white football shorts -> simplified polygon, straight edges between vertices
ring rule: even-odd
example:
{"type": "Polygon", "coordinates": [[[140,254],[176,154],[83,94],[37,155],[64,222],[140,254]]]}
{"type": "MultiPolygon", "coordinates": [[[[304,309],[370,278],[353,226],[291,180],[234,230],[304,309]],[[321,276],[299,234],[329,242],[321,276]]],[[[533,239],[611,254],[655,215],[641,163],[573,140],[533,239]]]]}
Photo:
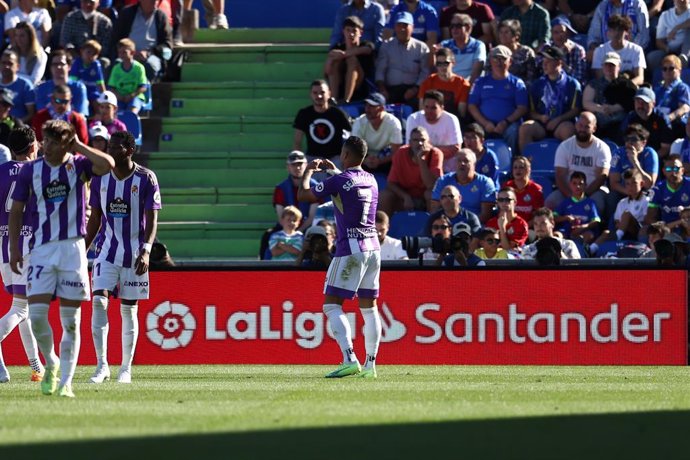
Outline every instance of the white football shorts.
{"type": "Polygon", "coordinates": [[[0,273],[5,289],[9,294],[26,296],[27,269],[30,263],[30,254],[23,257],[22,273],[19,275],[13,272],[9,263],[4,263],[0,264],[0,273]]]}
{"type": "Polygon", "coordinates": [[[92,273],[93,291],[104,290],[112,292],[117,288],[117,295],[120,299],[133,300],[143,300],[149,298],[149,273],[148,271],[142,275],[137,275],[135,269],[122,267],[113,264],[105,260],[95,260],[93,266],[92,273]]]}
{"type": "Polygon", "coordinates": [[[90,300],[90,291],[85,243],[84,238],[74,238],[70,239],[55,241],[44,244],[32,250],[30,262],[27,269],[27,292],[28,296],[44,294],[54,294],[58,297],[71,300],[90,300]]]}
{"type": "Polygon", "coordinates": [[[328,270],[324,290],[325,294],[347,299],[351,299],[357,296],[363,298],[378,298],[380,269],[381,265],[380,251],[369,251],[333,258],[328,270]]]}

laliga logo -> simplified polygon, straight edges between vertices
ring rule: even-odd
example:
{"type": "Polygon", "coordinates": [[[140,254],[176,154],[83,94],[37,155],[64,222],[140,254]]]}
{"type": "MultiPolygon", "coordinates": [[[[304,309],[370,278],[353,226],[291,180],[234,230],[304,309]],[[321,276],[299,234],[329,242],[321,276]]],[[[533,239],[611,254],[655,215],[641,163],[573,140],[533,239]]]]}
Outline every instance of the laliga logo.
{"type": "Polygon", "coordinates": [[[192,315],[189,308],[183,304],[166,301],[155,307],[152,311],[148,313],[146,320],[147,331],[146,335],[151,342],[165,350],[171,350],[182,347],[186,347],[191,341],[196,325],[196,320],[192,315]]]}
{"type": "Polygon", "coordinates": [[[406,326],[401,322],[395,319],[385,302],[381,306],[381,313],[382,333],[381,342],[392,342],[401,339],[406,333],[406,326]]]}

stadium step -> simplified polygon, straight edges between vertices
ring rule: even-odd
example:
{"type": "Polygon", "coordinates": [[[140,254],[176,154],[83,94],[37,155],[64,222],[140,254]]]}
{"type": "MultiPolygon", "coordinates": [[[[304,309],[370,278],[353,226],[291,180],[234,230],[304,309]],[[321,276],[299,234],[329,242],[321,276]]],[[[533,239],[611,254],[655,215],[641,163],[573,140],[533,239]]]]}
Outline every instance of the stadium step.
{"type": "MultiPolygon", "coordinates": [[[[285,132],[275,133],[230,134],[224,133],[179,133],[165,132],[161,134],[159,150],[168,152],[179,151],[197,151],[210,150],[214,151],[225,150],[231,151],[236,150],[273,150],[281,152],[286,152],[291,148],[294,137],[293,128],[287,128],[285,132]]],[[[190,163],[194,160],[192,156],[190,163]]]]}
{"type": "Polygon", "coordinates": [[[231,204],[264,205],[272,201],[273,187],[165,187],[164,204],[231,204]]]}
{"type": "Polygon", "coordinates": [[[229,82],[182,82],[174,83],[172,87],[172,98],[191,98],[238,98],[242,99],[257,98],[271,98],[298,99],[305,101],[308,96],[308,83],[284,81],[268,82],[227,81],[229,82]]]}
{"type": "Polygon", "coordinates": [[[323,62],[310,62],[308,63],[273,63],[269,64],[259,63],[185,63],[182,69],[182,77],[184,81],[211,82],[246,80],[273,81],[285,81],[308,82],[323,75],[323,62]]]}
{"type": "Polygon", "coordinates": [[[284,166],[286,154],[282,152],[268,151],[237,151],[233,152],[156,152],[148,156],[146,163],[150,168],[156,171],[166,169],[207,169],[230,168],[244,169],[261,168],[279,168],[284,166]],[[190,158],[195,160],[190,164],[190,158]]]}
{"type": "Polygon", "coordinates": [[[240,187],[247,187],[260,186],[264,187],[273,186],[286,178],[286,171],[283,167],[279,169],[160,169],[157,174],[161,187],[207,187],[211,186],[222,187],[227,187],[230,185],[240,187]]]}
{"type": "Polygon", "coordinates": [[[199,99],[195,98],[189,99],[172,98],[170,104],[170,117],[191,116],[263,116],[269,113],[273,116],[294,117],[297,111],[306,105],[305,100],[295,99],[264,98],[260,99],[237,99],[225,98],[199,99]]]}
{"type": "Polygon", "coordinates": [[[249,258],[258,259],[258,255],[260,244],[260,238],[236,238],[230,239],[223,237],[215,239],[168,239],[164,240],[169,252],[174,259],[216,259],[225,260],[235,258],[249,258]]]}
{"type": "Polygon", "coordinates": [[[294,118],[291,116],[277,116],[273,117],[255,116],[187,116],[164,119],[161,124],[162,132],[187,133],[260,133],[267,133],[276,132],[285,129],[286,126],[290,126],[294,118]]]}
{"type": "Polygon", "coordinates": [[[329,42],[331,30],[324,28],[286,28],[274,29],[254,28],[250,29],[238,28],[231,28],[233,29],[222,30],[200,29],[195,32],[194,43],[211,43],[220,44],[227,43],[264,44],[279,43],[302,44],[323,44],[329,42]]]}
{"type": "Polygon", "coordinates": [[[295,46],[291,45],[273,44],[269,45],[222,45],[211,47],[187,47],[189,54],[188,63],[267,63],[290,62],[294,63],[303,62],[323,62],[328,52],[328,46],[320,44],[295,46]]]}
{"type": "Polygon", "coordinates": [[[224,222],[220,223],[216,222],[163,222],[159,225],[158,232],[160,237],[166,240],[171,239],[216,239],[227,238],[260,239],[265,230],[272,227],[274,223],[258,222],[238,222],[228,223],[224,222]]]}
{"type": "Polygon", "coordinates": [[[242,222],[253,221],[270,223],[275,221],[276,216],[275,211],[270,203],[259,205],[251,204],[172,204],[164,207],[160,213],[160,218],[162,222],[189,221],[194,222],[242,222]]]}

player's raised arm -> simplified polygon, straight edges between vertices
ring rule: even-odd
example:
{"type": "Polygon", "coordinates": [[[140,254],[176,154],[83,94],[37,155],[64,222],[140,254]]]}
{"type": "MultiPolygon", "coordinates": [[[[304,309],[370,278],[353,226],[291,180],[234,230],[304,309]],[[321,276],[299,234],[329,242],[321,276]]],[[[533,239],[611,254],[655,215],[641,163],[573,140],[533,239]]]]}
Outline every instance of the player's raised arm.
{"type": "Polygon", "coordinates": [[[310,188],[310,184],[311,178],[314,172],[321,169],[321,163],[324,161],[320,159],[315,159],[307,164],[305,171],[303,175],[298,189],[297,196],[298,201],[305,201],[314,203],[318,202],[318,198],[314,195],[310,188]]]}
{"type": "Polygon", "coordinates": [[[115,166],[114,159],[109,155],[99,150],[85,144],[75,137],[71,150],[84,155],[92,162],[93,166],[92,170],[94,175],[101,176],[106,174],[112,170],[115,166]]]}
{"type": "Polygon", "coordinates": [[[14,199],[10,210],[8,226],[9,226],[9,235],[10,265],[13,272],[17,274],[21,274],[21,270],[23,265],[21,248],[19,246],[20,233],[22,225],[25,203],[14,199]]]}

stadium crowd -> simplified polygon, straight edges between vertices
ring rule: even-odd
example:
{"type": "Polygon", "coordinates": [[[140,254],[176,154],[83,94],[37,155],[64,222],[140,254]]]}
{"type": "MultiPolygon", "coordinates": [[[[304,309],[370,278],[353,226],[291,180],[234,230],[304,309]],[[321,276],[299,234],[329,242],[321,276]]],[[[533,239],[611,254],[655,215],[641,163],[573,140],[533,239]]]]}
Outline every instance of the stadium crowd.
{"type": "MultiPolygon", "coordinates": [[[[294,120],[295,138],[288,161],[289,178],[276,188],[273,201],[280,222],[266,234],[261,256],[303,261],[302,232],[332,217],[332,202],[305,209],[294,194],[304,165],[313,158],[328,158],[338,165],[339,146],[349,133],[364,138],[370,147],[364,168],[376,175],[379,185],[380,243],[399,245],[387,232],[403,237],[427,236],[451,242],[470,234],[463,265],[494,258],[534,258],[539,240],[556,237],[562,257],[656,257],[654,245],[660,239],[688,256],[683,215],[690,213],[690,111],[690,4],[689,0],[659,1],[626,0],[576,1],[495,0],[403,1],[349,0],[336,13],[322,79],[318,75],[310,87],[312,104],[299,111],[294,120]],[[290,226],[290,250],[275,250],[287,237],[279,231],[287,208],[302,207],[302,218],[290,226]]],[[[442,254],[425,248],[421,257],[443,261],[454,252],[447,244],[442,254]]],[[[416,251],[390,251],[389,258],[417,257],[416,251]]]]}

